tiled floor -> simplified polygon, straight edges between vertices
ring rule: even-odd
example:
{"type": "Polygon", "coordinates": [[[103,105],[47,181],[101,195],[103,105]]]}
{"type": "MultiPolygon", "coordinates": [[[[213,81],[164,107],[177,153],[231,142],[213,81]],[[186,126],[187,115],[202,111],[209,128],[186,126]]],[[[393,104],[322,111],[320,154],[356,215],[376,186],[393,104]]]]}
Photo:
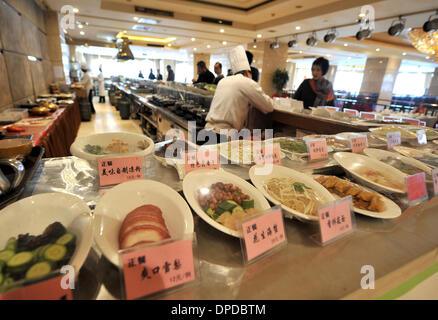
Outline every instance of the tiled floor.
{"type": "Polygon", "coordinates": [[[122,120],[119,113],[116,108],[110,105],[108,97],[106,97],[106,103],[96,103],[100,100],[96,96],[93,101],[96,110],[96,114],[92,116],[92,120],[88,122],[82,122],[77,136],[81,137],[97,133],[112,132],[122,132],[120,131],[129,132],[143,134],[139,126],[140,121],[136,120],[122,120]]]}

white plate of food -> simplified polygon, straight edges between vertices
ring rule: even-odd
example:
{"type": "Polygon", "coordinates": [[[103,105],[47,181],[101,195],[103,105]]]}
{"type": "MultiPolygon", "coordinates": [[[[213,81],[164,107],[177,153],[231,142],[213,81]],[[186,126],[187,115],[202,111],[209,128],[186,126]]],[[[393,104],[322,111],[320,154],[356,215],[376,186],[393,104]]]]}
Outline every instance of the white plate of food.
{"type": "Polygon", "coordinates": [[[412,127],[408,127],[407,130],[409,130],[411,132],[415,133],[419,130],[425,130],[427,140],[433,140],[438,139],[438,131],[431,128],[414,126],[412,127]]]}
{"type": "MultiPolygon", "coordinates": [[[[254,164],[254,149],[259,145],[264,145],[264,142],[255,142],[248,140],[237,140],[218,144],[216,145],[218,149],[220,156],[234,164],[245,165],[249,166],[254,164]]],[[[286,154],[280,151],[280,158],[282,159],[286,157],[286,154]]],[[[267,140],[265,141],[269,142],[272,140],[267,140]]],[[[208,150],[211,147],[207,147],[208,150]]]]}
{"type": "Polygon", "coordinates": [[[342,152],[334,153],[334,159],[347,171],[362,184],[371,188],[379,192],[396,193],[402,194],[406,193],[405,178],[407,175],[387,164],[367,156],[357,154],[342,152]]]}
{"type": "Polygon", "coordinates": [[[331,150],[327,152],[337,151],[347,151],[351,150],[350,144],[349,140],[340,137],[328,135],[310,135],[302,137],[304,140],[317,139],[326,139],[327,147],[331,149],[331,150]]]}
{"type": "Polygon", "coordinates": [[[66,264],[73,266],[77,275],[87,257],[93,241],[92,233],[94,220],[88,205],[76,196],[60,193],[46,193],[25,198],[10,205],[0,211],[0,253],[0,259],[6,263],[6,268],[15,281],[44,276],[66,264]]]}
{"type": "Polygon", "coordinates": [[[322,185],[338,199],[350,196],[352,197],[354,211],[360,214],[376,218],[385,219],[393,219],[398,217],[402,214],[400,207],[391,200],[373,191],[372,190],[346,180],[333,176],[316,175],[315,180],[322,185]]]}
{"type": "Polygon", "coordinates": [[[438,155],[436,155],[432,153],[427,152],[421,149],[417,149],[401,146],[395,146],[393,149],[399,153],[405,156],[415,158],[415,159],[425,163],[429,166],[434,167],[438,167],[438,155]]]}
{"type": "Polygon", "coordinates": [[[366,132],[362,133],[358,132],[357,133],[353,132],[346,132],[342,133],[336,134],[337,137],[340,137],[349,140],[353,136],[355,136],[359,134],[362,135],[366,135],[367,137],[368,146],[374,148],[384,147],[387,146],[387,143],[379,138],[371,135],[370,132],[366,132]]]}
{"type": "Polygon", "coordinates": [[[368,148],[364,149],[365,156],[366,155],[390,165],[408,175],[411,175],[423,172],[426,174],[426,183],[432,183],[431,168],[423,163],[410,157],[406,157],[397,153],[379,149],[368,148]]]}
{"type": "Polygon", "coordinates": [[[161,142],[155,144],[154,158],[161,163],[164,167],[170,166],[174,167],[177,171],[180,180],[183,180],[186,174],[185,161],[185,153],[190,152],[195,152],[199,150],[198,146],[190,142],[185,141],[177,139],[175,140],[169,140],[161,142]]]}
{"type": "Polygon", "coordinates": [[[70,151],[72,155],[86,160],[95,162],[99,159],[111,157],[118,157],[139,156],[144,157],[150,154],[154,151],[154,142],[149,138],[144,135],[126,132],[114,132],[112,133],[103,133],[91,135],[76,139],[74,143],[70,146],[70,151]]]}
{"type": "Polygon", "coordinates": [[[334,196],[318,183],[311,176],[283,166],[274,165],[270,174],[266,175],[259,174],[257,170],[261,166],[254,166],[249,170],[250,179],[254,185],[268,200],[277,205],[281,205],[285,216],[289,218],[295,217],[301,220],[314,222],[319,221],[317,211],[319,206],[336,200],[334,196]]]}
{"type": "Polygon", "coordinates": [[[218,230],[235,237],[242,237],[242,231],[237,229],[237,223],[242,220],[270,209],[269,203],[256,188],[244,180],[234,175],[222,170],[217,170],[203,169],[190,172],[184,179],[183,184],[183,191],[186,199],[194,211],[206,222],[218,230]]]}
{"type": "Polygon", "coordinates": [[[401,134],[401,140],[404,141],[412,141],[417,140],[417,134],[410,131],[400,127],[390,126],[384,126],[386,127],[374,128],[369,129],[372,135],[375,135],[386,139],[388,133],[395,132],[400,132],[401,134]]]}
{"type": "Polygon", "coordinates": [[[174,190],[162,183],[150,180],[137,180],[123,183],[114,187],[105,193],[99,201],[94,212],[96,221],[94,231],[94,236],[98,246],[107,259],[117,266],[119,265],[119,258],[118,251],[139,245],[169,239],[182,239],[185,235],[193,233],[194,226],[192,213],[185,200],[174,190]]]}

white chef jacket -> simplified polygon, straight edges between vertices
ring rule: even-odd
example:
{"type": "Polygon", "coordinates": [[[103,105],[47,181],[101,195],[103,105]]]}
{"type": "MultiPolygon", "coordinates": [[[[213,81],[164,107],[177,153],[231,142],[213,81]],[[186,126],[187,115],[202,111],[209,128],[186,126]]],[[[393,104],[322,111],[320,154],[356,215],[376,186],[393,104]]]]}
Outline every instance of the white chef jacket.
{"type": "Polygon", "coordinates": [[[105,92],[104,77],[102,72],[100,72],[98,76],[99,92],[99,96],[105,96],[105,92]]]}
{"type": "Polygon", "coordinates": [[[85,72],[82,79],[82,83],[88,95],[89,92],[92,88],[91,79],[89,75],[89,72],[85,72]]]}
{"type": "Polygon", "coordinates": [[[251,105],[265,114],[273,112],[274,108],[274,103],[272,99],[264,93],[262,89],[255,81],[240,74],[236,75],[227,77],[220,81],[216,89],[211,105],[210,110],[206,118],[206,124],[205,129],[214,131],[219,134],[221,129],[236,129],[239,131],[247,126],[248,115],[251,105]]]}

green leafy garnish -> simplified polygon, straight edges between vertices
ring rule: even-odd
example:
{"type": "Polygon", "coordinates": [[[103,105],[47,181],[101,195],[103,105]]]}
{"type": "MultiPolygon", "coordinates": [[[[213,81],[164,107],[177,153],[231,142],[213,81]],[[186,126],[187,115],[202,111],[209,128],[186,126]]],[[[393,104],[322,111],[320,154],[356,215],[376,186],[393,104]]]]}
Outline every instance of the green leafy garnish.
{"type": "Polygon", "coordinates": [[[305,191],[304,188],[310,189],[312,188],[307,187],[304,183],[298,182],[296,182],[293,184],[295,191],[302,193],[305,191]]]}

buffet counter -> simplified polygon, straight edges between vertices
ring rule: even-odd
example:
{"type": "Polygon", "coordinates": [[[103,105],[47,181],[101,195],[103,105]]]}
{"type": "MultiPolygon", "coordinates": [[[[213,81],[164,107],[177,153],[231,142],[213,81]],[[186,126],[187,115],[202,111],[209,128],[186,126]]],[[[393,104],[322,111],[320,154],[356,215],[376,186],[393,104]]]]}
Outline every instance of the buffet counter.
{"type": "MultiPolygon", "coordinates": [[[[375,219],[355,213],[356,231],[329,245],[322,247],[311,238],[317,233],[317,226],[294,219],[284,219],[288,243],[282,250],[247,267],[243,266],[240,241],[215,229],[193,213],[199,255],[201,280],[198,286],[191,287],[157,298],[172,299],[340,299],[346,298],[371,299],[378,298],[420,272],[438,262],[438,236],[436,230],[438,226],[438,197],[409,208],[406,198],[386,194],[402,208],[403,214],[398,218],[389,220],[375,219]],[[361,268],[366,265],[374,266],[376,282],[374,290],[361,290],[361,268]]],[[[110,187],[100,188],[96,170],[85,161],[74,157],[44,159],[33,179],[28,185],[23,197],[42,193],[59,192],[75,195],[81,198],[93,209],[98,200],[110,187]]],[[[80,273],[78,289],[81,297],[85,299],[111,299],[120,298],[120,281],[118,268],[110,263],[94,245],[80,273]]],[[[163,167],[153,156],[147,156],[143,163],[144,178],[159,181],[181,193],[182,183],[173,167],[163,167]]],[[[282,159],[281,165],[307,173],[336,171],[340,169],[330,154],[329,159],[317,162],[306,162],[299,160],[282,159]]],[[[248,180],[248,167],[233,165],[222,165],[221,169],[248,180]]]]}
{"type": "MultiPolygon", "coordinates": [[[[286,125],[293,129],[298,129],[319,134],[335,134],[343,132],[361,132],[368,131],[369,126],[363,125],[354,125],[347,122],[324,118],[315,116],[308,114],[291,112],[278,110],[274,110],[272,116],[272,120],[277,123],[281,124],[286,125]]],[[[275,129],[275,123],[274,126],[275,129]]]]}
{"type": "Polygon", "coordinates": [[[31,135],[34,146],[42,146],[45,150],[44,157],[50,158],[53,157],[61,157],[70,155],[70,145],[74,142],[81,123],[81,118],[79,108],[79,97],[75,97],[74,103],[64,108],[59,109],[49,116],[43,117],[29,117],[22,120],[15,124],[25,130],[23,132],[15,133],[7,133],[6,136],[14,136],[31,135]]]}

